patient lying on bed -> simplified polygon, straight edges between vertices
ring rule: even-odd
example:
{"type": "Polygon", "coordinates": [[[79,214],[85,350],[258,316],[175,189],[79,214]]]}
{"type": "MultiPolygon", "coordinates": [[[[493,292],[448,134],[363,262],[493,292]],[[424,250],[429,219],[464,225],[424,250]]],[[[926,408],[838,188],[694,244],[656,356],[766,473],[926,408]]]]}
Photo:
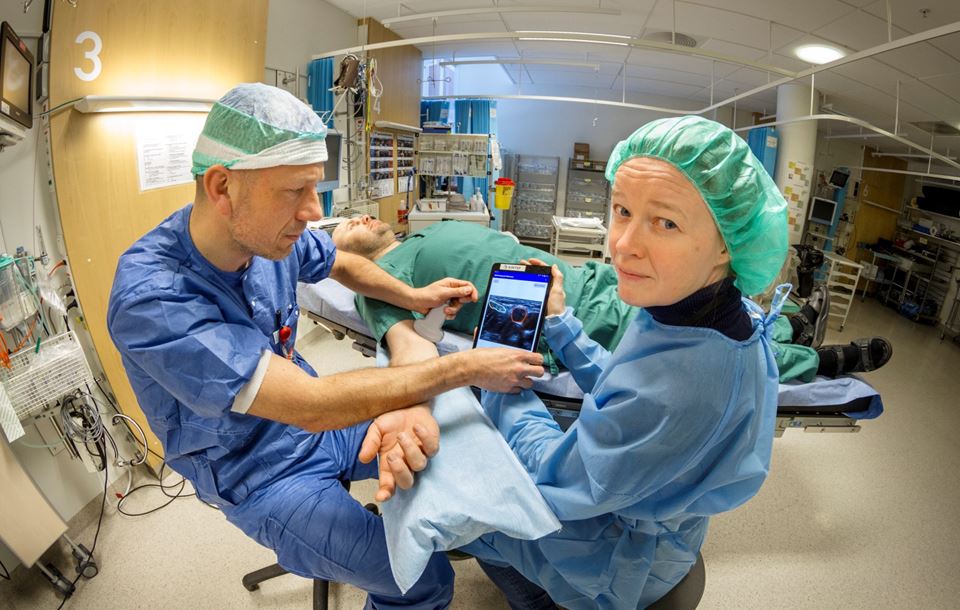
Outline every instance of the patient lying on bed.
{"type": "MultiPolygon", "coordinates": [[[[510,236],[472,223],[449,221],[434,224],[399,241],[388,224],[363,215],[341,223],[333,232],[333,239],[338,249],[365,256],[395,277],[413,286],[422,286],[446,277],[457,277],[473,282],[481,294],[485,293],[491,267],[495,262],[515,262],[533,257],[558,266],[563,275],[568,304],[583,323],[585,333],[609,351],[616,347],[637,310],[618,299],[616,273],[610,265],[589,260],[581,267],[574,267],[541,250],[519,244],[510,236]]],[[[883,338],[860,339],[845,346],[809,346],[794,343],[794,337],[823,336],[810,328],[826,323],[815,302],[791,317],[783,316],[777,320],[773,336],[780,381],[810,381],[817,375],[832,377],[843,373],[874,370],[888,361],[893,349],[883,338]]],[[[357,295],[357,309],[379,343],[397,323],[415,318],[413,313],[377,300],[357,295]]],[[[480,314],[481,303],[465,304],[457,317],[445,323],[444,329],[472,335],[480,314]]],[[[556,372],[556,365],[544,344],[545,364],[556,372]]]]}

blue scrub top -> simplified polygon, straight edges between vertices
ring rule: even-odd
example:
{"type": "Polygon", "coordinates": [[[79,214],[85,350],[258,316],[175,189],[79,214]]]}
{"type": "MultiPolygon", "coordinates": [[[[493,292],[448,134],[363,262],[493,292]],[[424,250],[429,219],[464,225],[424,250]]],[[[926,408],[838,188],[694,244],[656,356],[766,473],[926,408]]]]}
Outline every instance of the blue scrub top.
{"type": "MultiPolygon", "coordinates": [[[[329,276],[337,250],[325,232],[305,231],[289,256],[277,262],[255,256],[245,271],[230,273],[217,269],[198,252],[188,231],[192,203],[176,212],[136,242],[120,257],[110,298],[107,321],[110,334],[119,351],[131,385],[152,429],[164,446],[167,464],[193,483],[200,499],[226,507],[237,505],[253,491],[278,476],[306,466],[321,437],[300,428],[230,411],[237,393],[249,381],[265,349],[280,354],[282,349],[273,339],[279,321],[293,329],[291,343],[295,340],[299,311],[296,301],[296,282],[316,282],[329,276]]],[[[293,361],[312,376],[317,374],[297,353],[293,361]]]]}
{"type": "Polygon", "coordinates": [[[743,300],[755,327],[750,339],[735,342],[714,329],[660,325],[646,310],[640,310],[613,354],[588,338],[569,308],[562,316],[548,318],[543,335],[586,394],[578,420],[564,433],[532,391],[514,395],[485,393],[481,403],[562,523],[562,530],[535,541],[518,540],[500,533],[485,535],[464,549],[486,561],[511,564],[527,578],[545,589],[556,603],[567,609],[633,609],[647,606],[668,592],[691,569],[704,538],[709,516],[738,506],[757,493],[768,471],[777,407],[778,372],[766,332],[776,314],[764,318],[756,304],[743,300]]]}

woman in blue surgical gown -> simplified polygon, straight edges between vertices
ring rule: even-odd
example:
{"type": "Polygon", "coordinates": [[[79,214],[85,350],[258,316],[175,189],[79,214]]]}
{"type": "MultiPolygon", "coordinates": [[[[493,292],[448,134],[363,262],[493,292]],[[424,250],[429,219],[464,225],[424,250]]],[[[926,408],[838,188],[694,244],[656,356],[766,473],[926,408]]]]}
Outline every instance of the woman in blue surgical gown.
{"type": "Polygon", "coordinates": [[[642,308],[614,353],[607,352],[582,332],[582,325],[563,304],[562,282],[555,280],[543,334],[586,394],[578,421],[563,433],[534,393],[484,395],[482,404],[564,525],[559,532],[535,541],[516,540],[501,534],[486,535],[466,547],[504,591],[512,608],[619,609],[645,607],[663,596],[689,572],[703,543],[709,516],[735,508],[756,494],[768,471],[776,409],[778,375],[769,335],[781,298],[768,316],[743,295],[758,295],[772,284],[787,256],[786,202],[744,141],[724,126],[696,116],[651,121],[616,146],[605,171],[613,189],[609,245],[622,300],[642,308]]]}

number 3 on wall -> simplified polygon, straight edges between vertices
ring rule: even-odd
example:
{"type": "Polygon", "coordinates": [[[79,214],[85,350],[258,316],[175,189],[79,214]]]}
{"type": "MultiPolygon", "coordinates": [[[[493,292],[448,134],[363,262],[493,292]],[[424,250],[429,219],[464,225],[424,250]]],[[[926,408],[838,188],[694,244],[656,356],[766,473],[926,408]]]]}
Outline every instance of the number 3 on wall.
{"type": "Polygon", "coordinates": [[[89,60],[93,65],[91,71],[85,71],[78,67],[74,67],[74,72],[79,79],[89,82],[95,80],[100,74],[102,70],[102,63],[99,54],[102,50],[102,41],[99,35],[92,31],[84,31],[79,34],[75,40],[76,44],[82,44],[88,40],[93,42],[93,48],[84,52],[84,59],[89,60]]]}

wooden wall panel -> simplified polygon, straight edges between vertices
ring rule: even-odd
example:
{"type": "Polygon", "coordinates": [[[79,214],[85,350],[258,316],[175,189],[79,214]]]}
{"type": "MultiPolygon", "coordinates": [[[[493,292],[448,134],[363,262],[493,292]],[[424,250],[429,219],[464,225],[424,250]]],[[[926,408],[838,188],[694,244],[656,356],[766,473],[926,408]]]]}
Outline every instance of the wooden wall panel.
{"type": "MultiPolygon", "coordinates": [[[[51,107],[87,95],[189,97],[215,99],[239,82],[257,82],[263,73],[268,0],[235,0],[228,9],[218,0],[101,0],[78,3],[76,9],[63,2],[53,2],[50,91],[51,107]],[[95,47],[90,40],[77,44],[76,38],[83,32],[94,31],[102,41],[100,76],[88,82],[76,76],[75,68],[90,73],[95,62],[83,56],[95,47]]],[[[200,125],[205,117],[200,113],[154,113],[82,114],[70,109],[51,116],[50,127],[51,154],[58,202],[65,243],[79,297],[100,360],[122,409],[146,427],[146,423],[106,329],[106,308],[118,257],[126,248],[165,217],[194,198],[193,184],[140,192],[134,134],[140,129],[163,130],[170,126],[200,125]]],[[[150,449],[162,454],[159,442],[150,434],[150,449]]]]}
{"type": "MultiPolygon", "coordinates": [[[[419,126],[420,116],[420,98],[422,70],[422,54],[418,48],[410,46],[368,52],[368,58],[377,60],[376,74],[383,88],[383,94],[380,100],[380,110],[371,109],[369,115],[371,122],[382,120],[413,126],[419,126]]],[[[397,212],[401,205],[407,198],[406,193],[398,194],[376,200],[380,207],[380,220],[391,224],[394,231],[406,231],[407,223],[398,223],[397,212]]],[[[398,40],[402,38],[375,20],[367,18],[359,21],[359,26],[367,25],[367,42],[372,43],[398,40]]],[[[411,203],[415,205],[416,195],[419,191],[419,178],[415,178],[411,203]]],[[[379,128],[375,130],[396,134],[401,132],[379,128]]],[[[369,167],[369,157],[365,157],[365,167],[369,167]]],[[[395,179],[394,187],[396,192],[398,185],[395,179]]]]}
{"type": "MultiPolygon", "coordinates": [[[[896,225],[904,194],[905,175],[882,172],[875,172],[864,169],[861,182],[860,201],[855,221],[855,235],[852,241],[849,255],[852,260],[869,262],[872,258],[869,250],[855,248],[856,243],[873,244],[880,238],[892,239],[896,230],[896,225]]],[[[874,167],[888,169],[904,170],[908,167],[905,161],[890,157],[874,158],[871,154],[875,151],[867,146],[864,150],[863,167],[874,167]]]]}
{"type": "MultiPolygon", "coordinates": [[[[383,86],[383,95],[380,101],[380,112],[371,111],[372,120],[385,120],[419,127],[422,68],[422,52],[414,46],[406,46],[368,52],[368,58],[377,60],[377,75],[383,86]]],[[[360,25],[367,25],[368,44],[392,41],[402,38],[373,19],[360,20],[360,25]]]]}

